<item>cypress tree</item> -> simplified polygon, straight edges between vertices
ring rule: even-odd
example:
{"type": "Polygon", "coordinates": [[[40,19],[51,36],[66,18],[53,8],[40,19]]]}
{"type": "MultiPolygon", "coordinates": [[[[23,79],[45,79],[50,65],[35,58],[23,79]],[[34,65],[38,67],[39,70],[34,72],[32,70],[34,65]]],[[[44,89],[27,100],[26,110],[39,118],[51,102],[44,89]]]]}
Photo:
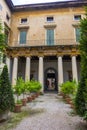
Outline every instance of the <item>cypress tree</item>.
{"type": "Polygon", "coordinates": [[[9,79],[7,65],[5,65],[1,74],[0,79],[0,111],[11,110],[13,109],[14,105],[13,90],[12,92],[11,84],[9,79]]]}
{"type": "Polygon", "coordinates": [[[80,47],[81,62],[81,78],[79,83],[77,92],[75,100],[76,111],[79,115],[84,116],[84,115],[87,110],[86,105],[87,107],[87,10],[86,8],[86,13],[85,18],[81,19],[80,26],[81,35],[80,40],[80,44],[79,49],[80,47]]]}

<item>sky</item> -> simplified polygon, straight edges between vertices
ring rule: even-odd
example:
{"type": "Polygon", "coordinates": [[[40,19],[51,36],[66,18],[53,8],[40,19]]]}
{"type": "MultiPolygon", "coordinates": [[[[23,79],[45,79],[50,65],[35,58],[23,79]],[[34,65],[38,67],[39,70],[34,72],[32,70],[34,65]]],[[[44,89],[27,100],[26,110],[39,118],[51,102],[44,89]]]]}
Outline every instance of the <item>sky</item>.
{"type": "Polygon", "coordinates": [[[71,1],[69,0],[12,0],[14,4],[15,5],[28,4],[41,3],[52,2],[65,1],[71,1]]]}

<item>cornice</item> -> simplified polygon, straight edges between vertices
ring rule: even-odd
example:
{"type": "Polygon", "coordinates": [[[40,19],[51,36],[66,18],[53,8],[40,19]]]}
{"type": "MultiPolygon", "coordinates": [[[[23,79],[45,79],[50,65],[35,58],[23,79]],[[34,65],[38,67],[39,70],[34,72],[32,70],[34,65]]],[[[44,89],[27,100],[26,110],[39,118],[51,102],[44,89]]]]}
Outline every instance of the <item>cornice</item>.
{"type": "Polygon", "coordinates": [[[70,54],[75,55],[79,55],[80,54],[78,48],[78,46],[74,45],[69,45],[65,46],[50,46],[36,47],[30,47],[24,48],[26,47],[19,47],[21,48],[17,47],[11,47],[7,48],[6,52],[7,56],[13,57],[17,56],[21,57],[21,56],[25,57],[32,56],[30,57],[34,56],[38,56],[36,57],[41,56],[51,56],[66,55],[72,55],[70,54]]]}
{"type": "Polygon", "coordinates": [[[80,7],[87,6],[87,0],[73,0],[75,1],[72,0],[68,1],[54,2],[45,3],[35,4],[31,4],[21,5],[17,5],[15,6],[12,1],[13,0],[5,0],[6,3],[12,12],[16,12],[27,11],[32,11],[36,10],[34,11],[43,10],[56,9],[61,8],[76,7],[80,7]]]}

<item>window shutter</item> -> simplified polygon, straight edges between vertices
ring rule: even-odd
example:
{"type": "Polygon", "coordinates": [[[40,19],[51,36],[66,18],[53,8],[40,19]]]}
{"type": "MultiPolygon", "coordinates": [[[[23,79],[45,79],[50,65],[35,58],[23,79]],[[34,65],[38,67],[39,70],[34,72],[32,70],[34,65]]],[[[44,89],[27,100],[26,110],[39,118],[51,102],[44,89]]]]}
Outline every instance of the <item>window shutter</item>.
{"type": "Polygon", "coordinates": [[[76,42],[79,42],[80,36],[80,28],[75,28],[76,34],[76,42]]]}
{"type": "Polygon", "coordinates": [[[21,31],[20,34],[20,44],[25,44],[26,42],[26,36],[27,32],[25,31],[21,31]]]}
{"type": "Polygon", "coordinates": [[[47,29],[47,45],[54,45],[54,29],[47,29]]]}

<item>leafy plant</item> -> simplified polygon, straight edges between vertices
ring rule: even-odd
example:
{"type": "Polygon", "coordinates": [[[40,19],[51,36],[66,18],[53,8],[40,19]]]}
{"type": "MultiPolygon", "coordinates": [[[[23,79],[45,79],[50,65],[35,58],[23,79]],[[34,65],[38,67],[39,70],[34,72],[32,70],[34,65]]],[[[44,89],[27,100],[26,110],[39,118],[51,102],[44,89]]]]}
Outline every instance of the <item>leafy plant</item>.
{"type": "Polygon", "coordinates": [[[30,84],[29,91],[32,92],[39,92],[41,88],[41,84],[37,81],[32,80],[31,82],[30,80],[30,84]]]}
{"type": "Polygon", "coordinates": [[[0,79],[0,112],[7,110],[12,110],[14,107],[14,101],[12,87],[10,82],[9,79],[7,66],[5,65],[1,74],[0,79]]]}
{"type": "Polygon", "coordinates": [[[77,86],[77,85],[75,81],[69,82],[71,81],[68,81],[64,83],[61,85],[61,92],[62,92],[66,95],[72,94],[73,96],[75,92],[76,92],[77,86]]]}
{"type": "Polygon", "coordinates": [[[0,51],[4,51],[4,50],[6,46],[5,41],[5,37],[6,37],[4,33],[3,32],[4,29],[3,29],[1,21],[0,22],[0,51]]]}
{"type": "Polygon", "coordinates": [[[25,83],[26,89],[27,87],[28,92],[32,93],[33,92],[39,92],[41,88],[41,84],[37,81],[33,80],[29,81],[26,81],[25,83]]]}
{"type": "Polygon", "coordinates": [[[14,91],[17,96],[17,102],[19,100],[19,96],[23,93],[21,92],[24,92],[24,82],[22,78],[23,77],[19,77],[17,81],[16,80],[16,85],[14,87],[14,91]]]}

